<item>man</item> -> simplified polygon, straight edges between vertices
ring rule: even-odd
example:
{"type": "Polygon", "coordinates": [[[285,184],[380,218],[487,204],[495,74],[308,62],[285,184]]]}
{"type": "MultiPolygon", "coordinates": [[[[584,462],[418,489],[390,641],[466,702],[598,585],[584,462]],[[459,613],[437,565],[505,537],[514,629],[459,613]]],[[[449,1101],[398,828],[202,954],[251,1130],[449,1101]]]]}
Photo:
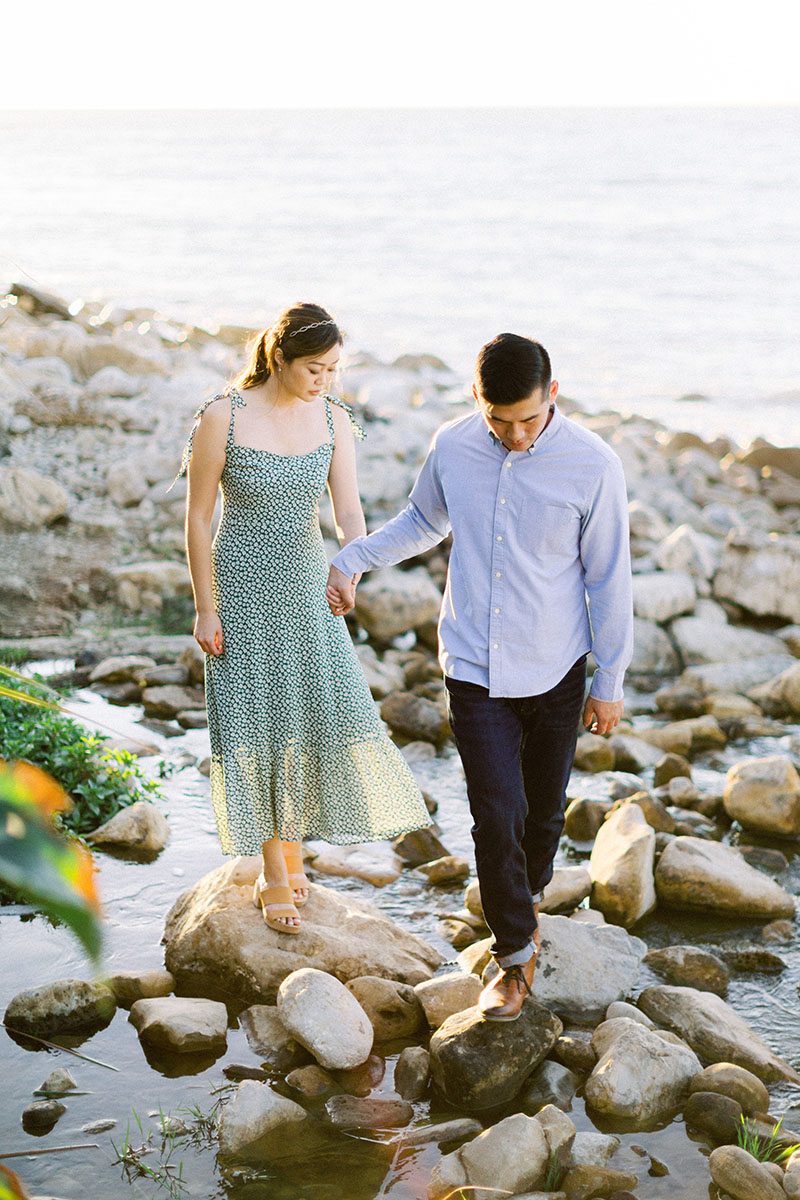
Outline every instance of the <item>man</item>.
{"type": "Polygon", "coordinates": [[[452,529],[453,541],[439,624],[439,658],[444,674],[451,725],[465,771],[481,896],[499,971],[480,994],[479,1005],[488,1020],[515,1020],[531,987],[539,944],[538,905],[548,881],[564,822],[563,811],[582,709],[584,725],[603,735],[617,727],[623,711],[622,683],[632,652],[632,609],[627,502],[622,464],[598,436],[564,417],[556,407],[557,390],[546,349],[531,339],[504,332],[481,349],[473,391],[478,410],[439,428],[404,511],[375,533],[354,540],[334,557],[326,595],[333,612],[343,615],[354,605],[355,577],[365,570],[402,561],[438,544],[452,529]],[[598,666],[584,705],[586,654],[591,648],[598,666]]]}

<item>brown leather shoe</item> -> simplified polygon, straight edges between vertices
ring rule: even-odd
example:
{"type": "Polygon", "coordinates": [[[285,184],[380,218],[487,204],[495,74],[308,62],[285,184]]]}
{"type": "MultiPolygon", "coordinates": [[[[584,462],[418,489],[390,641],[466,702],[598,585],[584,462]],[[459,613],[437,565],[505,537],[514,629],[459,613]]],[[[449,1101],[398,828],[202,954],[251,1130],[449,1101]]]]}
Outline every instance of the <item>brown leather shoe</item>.
{"type": "Polygon", "coordinates": [[[498,973],[481,992],[478,998],[478,1005],[485,1019],[495,1021],[514,1021],[519,1017],[526,994],[532,995],[531,987],[533,980],[537,955],[534,954],[527,962],[500,969],[498,973]]]}

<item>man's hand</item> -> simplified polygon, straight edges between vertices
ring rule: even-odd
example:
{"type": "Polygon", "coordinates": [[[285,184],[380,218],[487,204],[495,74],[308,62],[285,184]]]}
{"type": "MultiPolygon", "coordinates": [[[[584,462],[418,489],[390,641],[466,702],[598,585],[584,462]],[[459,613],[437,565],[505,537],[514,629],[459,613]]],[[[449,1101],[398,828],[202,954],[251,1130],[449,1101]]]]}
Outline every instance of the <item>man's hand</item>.
{"type": "Polygon", "coordinates": [[[331,565],[325,594],[328,605],[334,615],[344,615],[353,609],[355,601],[355,585],[357,577],[348,576],[335,567],[331,565]]]}
{"type": "Polygon", "coordinates": [[[612,732],[620,722],[624,708],[624,700],[612,702],[598,700],[590,695],[587,700],[584,708],[582,720],[585,727],[593,733],[604,734],[612,732]]]}

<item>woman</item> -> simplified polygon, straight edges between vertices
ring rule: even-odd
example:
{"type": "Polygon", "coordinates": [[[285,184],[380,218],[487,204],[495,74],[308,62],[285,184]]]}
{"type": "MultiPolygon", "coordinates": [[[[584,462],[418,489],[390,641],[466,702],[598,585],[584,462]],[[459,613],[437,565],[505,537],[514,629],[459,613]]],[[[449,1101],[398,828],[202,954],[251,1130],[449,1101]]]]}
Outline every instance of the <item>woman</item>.
{"type": "Polygon", "coordinates": [[[353,427],[363,436],[346,406],[326,393],[339,359],[342,337],[330,314],[315,304],[296,304],[252,342],[248,363],[230,388],[201,407],[184,453],[181,475],[188,469],[186,543],[196,609],[194,636],[206,655],[206,697],[211,748],[212,801],[224,854],[263,854],[263,869],[253,890],[269,927],[287,935],[300,932],[298,911],[308,897],[300,840],[312,836],[342,844],[389,838],[430,823],[424,801],[400,753],[385,734],[342,617],[332,615],[325,601],[327,565],[318,518],[318,501],[328,486],[341,546],[366,531],[357,488],[353,427]],[[211,528],[218,487],[223,495],[222,515],[213,542],[211,528]]]}

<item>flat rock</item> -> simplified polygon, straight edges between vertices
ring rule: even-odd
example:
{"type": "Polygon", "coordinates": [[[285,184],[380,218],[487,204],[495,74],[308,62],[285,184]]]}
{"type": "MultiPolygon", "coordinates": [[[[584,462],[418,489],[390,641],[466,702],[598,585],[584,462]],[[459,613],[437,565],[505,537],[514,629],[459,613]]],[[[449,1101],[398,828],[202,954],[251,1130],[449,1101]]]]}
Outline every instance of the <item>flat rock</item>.
{"type": "Polygon", "coordinates": [[[402,872],[403,861],[395,852],[391,842],[379,842],[341,846],[311,840],[305,843],[306,849],[310,852],[313,869],[321,873],[344,877],[358,878],[380,887],[396,881],[402,872]]]}
{"type": "Polygon", "coordinates": [[[415,1112],[409,1102],[374,1097],[362,1098],[344,1095],[332,1096],[326,1103],[325,1107],[332,1124],[344,1130],[359,1129],[377,1130],[396,1128],[409,1124],[415,1112]]]}
{"type": "Polygon", "coordinates": [[[692,666],[685,669],[678,682],[682,687],[706,695],[717,693],[733,693],[746,695],[755,687],[768,681],[796,664],[796,660],[788,654],[777,654],[725,663],[692,666]]]}
{"type": "Polygon", "coordinates": [[[161,851],[168,841],[170,832],[166,818],[154,802],[141,800],[123,808],[105,823],[87,835],[87,840],[98,846],[110,846],[155,854],[161,851]]]}
{"type": "Polygon", "coordinates": [[[105,658],[92,669],[89,678],[90,683],[102,682],[107,683],[136,682],[157,667],[154,659],[145,655],[119,655],[105,658]]]}
{"type": "Polygon", "coordinates": [[[292,1036],[312,1053],[321,1066],[328,1068],[350,1068],[360,1065],[368,1058],[373,1044],[373,1028],[367,1015],[352,993],[334,975],[312,968],[302,968],[292,972],[280,985],[277,997],[278,1012],[281,1020],[292,1036]]]}
{"type": "Polygon", "coordinates": [[[449,1102],[466,1111],[479,1111],[511,1099],[531,1072],[549,1053],[562,1031],[562,1024],[553,1013],[532,998],[526,998],[517,1021],[506,1023],[486,1021],[477,1006],[452,1015],[436,1031],[430,1040],[431,1074],[435,1086],[449,1102]]]}
{"type": "Polygon", "coordinates": [[[475,1136],[483,1131],[483,1127],[480,1122],[473,1118],[456,1118],[448,1121],[404,1131],[398,1138],[397,1145],[408,1148],[431,1144],[443,1145],[462,1142],[475,1136]]]}
{"type": "Polygon", "coordinates": [[[171,973],[161,968],[143,971],[128,971],[118,972],[108,977],[106,983],[113,993],[118,1004],[126,1008],[139,999],[160,997],[171,994],[175,987],[175,980],[171,973]]]}
{"type": "Polygon", "coordinates": [[[800,1076],[792,1067],[777,1056],[768,1046],[725,1001],[712,993],[684,987],[660,985],[644,989],[638,1000],[639,1007],[660,1026],[678,1035],[700,1056],[711,1063],[722,1062],[743,1066],[766,1083],[782,1080],[799,1083],[800,1076]]]}
{"type": "Polygon", "coordinates": [[[659,903],[672,908],[702,911],[711,911],[750,917],[786,917],[794,915],[794,901],[792,896],[771,879],[747,863],[741,854],[729,846],[691,836],[680,836],[673,839],[664,850],[655,868],[655,884],[659,903]]]}
{"type": "Polygon", "coordinates": [[[141,1040],[160,1049],[178,1053],[219,1052],[225,1050],[227,1039],[227,1010],[223,1003],[205,999],[168,996],[138,1000],[132,1005],[129,1020],[135,1027],[141,1040]]]}
{"type": "Polygon", "coordinates": [[[306,1119],[305,1110],[297,1104],[273,1091],[270,1085],[251,1080],[245,1080],[240,1083],[234,1098],[222,1107],[219,1120],[219,1146],[221,1154],[234,1154],[269,1133],[285,1125],[298,1123],[306,1119]]]}
{"type": "Polygon", "coordinates": [[[779,654],[783,652],[783,644],[778,637],[746,628],[724,625],[697,616],[680,618],[671,624],[670,631],[675,640],[684,663],[688,666],[705,663],[733,662],[769,654],[779,654]]]}
{"type": "Polygon", "coordinates": [[[752,533],[736,533],[728,537],[713,584],[713,593],[718,599],[731,601],[755,615],[780,618],[787,622],[800,622],[800,553],[795,535],[752,533]]]}
{"type": "Polygon", "coordinates": [[[202,877],[193,887],[179,897],[167,917],[164,936],[166,965],[185,989],[199,995],[207,988],[213,996],[222,988],[248,1003],[274,1003],[280,983],[291,971],[308,965],[328,972],[345,981],[365,975],[376,975],[413,985],[431,977],[444,958],[437,950],[379,913],[376,909],[347,895],[312,884],[299,935],[290,938],[268,928],[252,903],[252,887],[261,867],[260,856],[236,858],[202,877]]]}
{"type": "Polygon", "coordinates": [[[17,993],[9,1002],[4,1015],[4,1022],[14,1031],[47,1037],[54,1033],[69,1033],[102,1028],[109,1024],[116,1012],[116,1002],[110,989],[103,984],[68,978],[17,993]]]}
{"type": "Polygon", "coordinates": [[[649,951],[644,959],[645,964],[670,983],[710,991],[722,996],[726,994],[729,981],[729,970],[723,961],[714,954],[692,946],[674,945],[649,951]]]}

